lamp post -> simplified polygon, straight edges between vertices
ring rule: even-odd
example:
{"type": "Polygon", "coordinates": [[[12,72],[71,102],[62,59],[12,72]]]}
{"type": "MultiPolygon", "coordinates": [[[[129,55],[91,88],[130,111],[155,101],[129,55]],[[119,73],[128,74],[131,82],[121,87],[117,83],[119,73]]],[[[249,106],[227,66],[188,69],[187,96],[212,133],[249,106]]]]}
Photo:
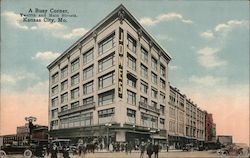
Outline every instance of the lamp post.
{"type": "Polygon", "coordinates": [[[113,125],[109,123],[106,123],[105,125],[107,128],[107,150],[109,150],[109,128],[113,125]]]}
{"type": "Polygon", "coordinates": [[[34,122],[38,119],[36,117],[30,116],[29,117],[25,117],[25,120],[28,121],[29,133],[29,138],[28,143],[30,144],[32,133],[32,131],[34,127],[33,122],[34,122]]]}

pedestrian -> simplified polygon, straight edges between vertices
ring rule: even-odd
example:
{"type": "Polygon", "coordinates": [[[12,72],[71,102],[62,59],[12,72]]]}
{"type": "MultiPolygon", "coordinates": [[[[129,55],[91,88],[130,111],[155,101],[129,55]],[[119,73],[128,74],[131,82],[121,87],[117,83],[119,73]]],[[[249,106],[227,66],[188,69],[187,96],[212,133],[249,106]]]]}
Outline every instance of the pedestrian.
{"type": "Polygon", "coordinates": [[[146,146],[144,142],[142,141],[139,147],[140,151],[140,158],[143,158],[146,147],[144,146],[146,146]]]}
{"type": "Polygon", "coordinates": [[[63,153],[63,158],[69,158],[69,146],[65,145],[63,146],[63,150],[62,153],[63,151],[62,155],[63,153]]]}
{"type": "Polygon", "coordinates": [[[155,143],[153,147],[153,153],[154,151],[155,158],[158,158],[159,148],[159,147],[158,143],[155,143]]]}
{"type": "Polygon", "coordinates": [[[51,151],[50,149],[51,157],[52,158],[57,158],[58,149],[57,148],[56,144],[54,143],[52,147],[51,145],[51,151]]]}
{"type": "Polygon", "coordinates": [[[78,144],[78,155],[81,156],[82,152],[82,144],[78,144]]]}
{"type": "Polygon", "coordinates": [[[169,150],[169,145],[167,143],[167,153],[169,150]]]}
{"type": "Polygon", "coordinates": [[[109,147],[108,147],[110,152],[113,152],[113,144],[111,142],[109,145],[109,147]]]}
{"type": "Polygon", "coordinates": [[[153,153],[153,146],[151,142],[149,141],[148,145],[147,146],[147,150],[146,148],[147,152],[148,158],[152,158],[151,157],[153,153]]]}
{"type": "Polygon", "coordinates": [[[132,148],[132,143],[130,141],[127,145],[128,151],[131,155],[132,150],[133,146],[132,148]]]}

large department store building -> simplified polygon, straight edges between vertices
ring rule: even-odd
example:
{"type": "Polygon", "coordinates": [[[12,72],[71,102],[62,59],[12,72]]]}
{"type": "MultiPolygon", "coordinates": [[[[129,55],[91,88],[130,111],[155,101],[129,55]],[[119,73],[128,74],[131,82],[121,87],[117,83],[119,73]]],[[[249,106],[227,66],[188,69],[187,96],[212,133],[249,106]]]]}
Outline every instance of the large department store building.
{"type": "Polygon", "coordinates": [[[195,106],[195,117],[191,117],[197,124],[188,125],[186,119],[186,101],[186,97],[176,91],[169,85],[168,76],[168,64],[171,59],[167,51],[162,48],[127,10],[123,5],[120,5],[99,23],[64,52],[54,61],[48,66],[49,74],[49,129],[51,138],[70,138],[74,140],[82,139],[86,141],[98,140],[104,142],[104,144],[112,142],[125,142],[137,143],[151,139],[158,141],[164,144],[168,142],[174,145],[179,144],[189,134],[192,139],[200,136],[201,140],[204,139],[204,132],[198,133],[197,129],[205,130],[199,126],[196,118],[197,106],[195,106]],[[174,94],[178,102],[170,101],[174,94]]]}

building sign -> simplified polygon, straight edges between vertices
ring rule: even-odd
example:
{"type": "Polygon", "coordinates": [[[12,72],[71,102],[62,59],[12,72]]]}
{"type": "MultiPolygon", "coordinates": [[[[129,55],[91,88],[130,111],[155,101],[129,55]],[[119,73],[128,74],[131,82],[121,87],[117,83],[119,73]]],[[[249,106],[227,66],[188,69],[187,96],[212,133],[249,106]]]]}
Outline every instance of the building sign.
{"type": "Polygon", "coordinates": [[[119,55],[118,60],[118,95],[121,99],[123,95],[123,63],[124,47],[124,34],[123,29],[119,28],[119,46],[118,51],[119,55]]]}

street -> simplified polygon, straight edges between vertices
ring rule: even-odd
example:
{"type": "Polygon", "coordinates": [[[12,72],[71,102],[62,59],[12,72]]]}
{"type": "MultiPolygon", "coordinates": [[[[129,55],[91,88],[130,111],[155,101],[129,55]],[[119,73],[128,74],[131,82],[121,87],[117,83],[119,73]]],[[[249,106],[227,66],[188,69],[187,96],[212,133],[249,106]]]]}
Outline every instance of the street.
{"type": "MultiPolygon", "coordinates": [[[[196,151],[190,152],[176,151],[172,151],[168,152],[164,151],[159,153],[159,158],[218,158],[222,157],[217,155],[214,151],[196,151]]],[[[129,153],[127,154],[124,152],[117,152],[113,153],[109,152],[98,152],[94,153],[88,153],[85,155],[79,156],[70,154],[70,158],[138,158],[140,157],[140,153],[138,152],[132,152],[130,155],[129,153]]],[[[7,155],[7,157],[5,158],[23,158],[23,155],[7,155]]],[[[232,158],[237,156],[224,156],[222,156],[224,157],[232,158]]],[[[236,157],[247,158],[246,156],[245,156],[238,156],[236,157]]],[[[143,158],[148,158],[148,157],[145,153],[143,158]]],[[[50,158],[50,156],[45,156],[45,158],[50,158]]],[[[58,156],[58,158],[62,158],[62,156],[58,156]]],[[[154,155],[152,155],[152,158],[154,158],[154,155]]]]}

